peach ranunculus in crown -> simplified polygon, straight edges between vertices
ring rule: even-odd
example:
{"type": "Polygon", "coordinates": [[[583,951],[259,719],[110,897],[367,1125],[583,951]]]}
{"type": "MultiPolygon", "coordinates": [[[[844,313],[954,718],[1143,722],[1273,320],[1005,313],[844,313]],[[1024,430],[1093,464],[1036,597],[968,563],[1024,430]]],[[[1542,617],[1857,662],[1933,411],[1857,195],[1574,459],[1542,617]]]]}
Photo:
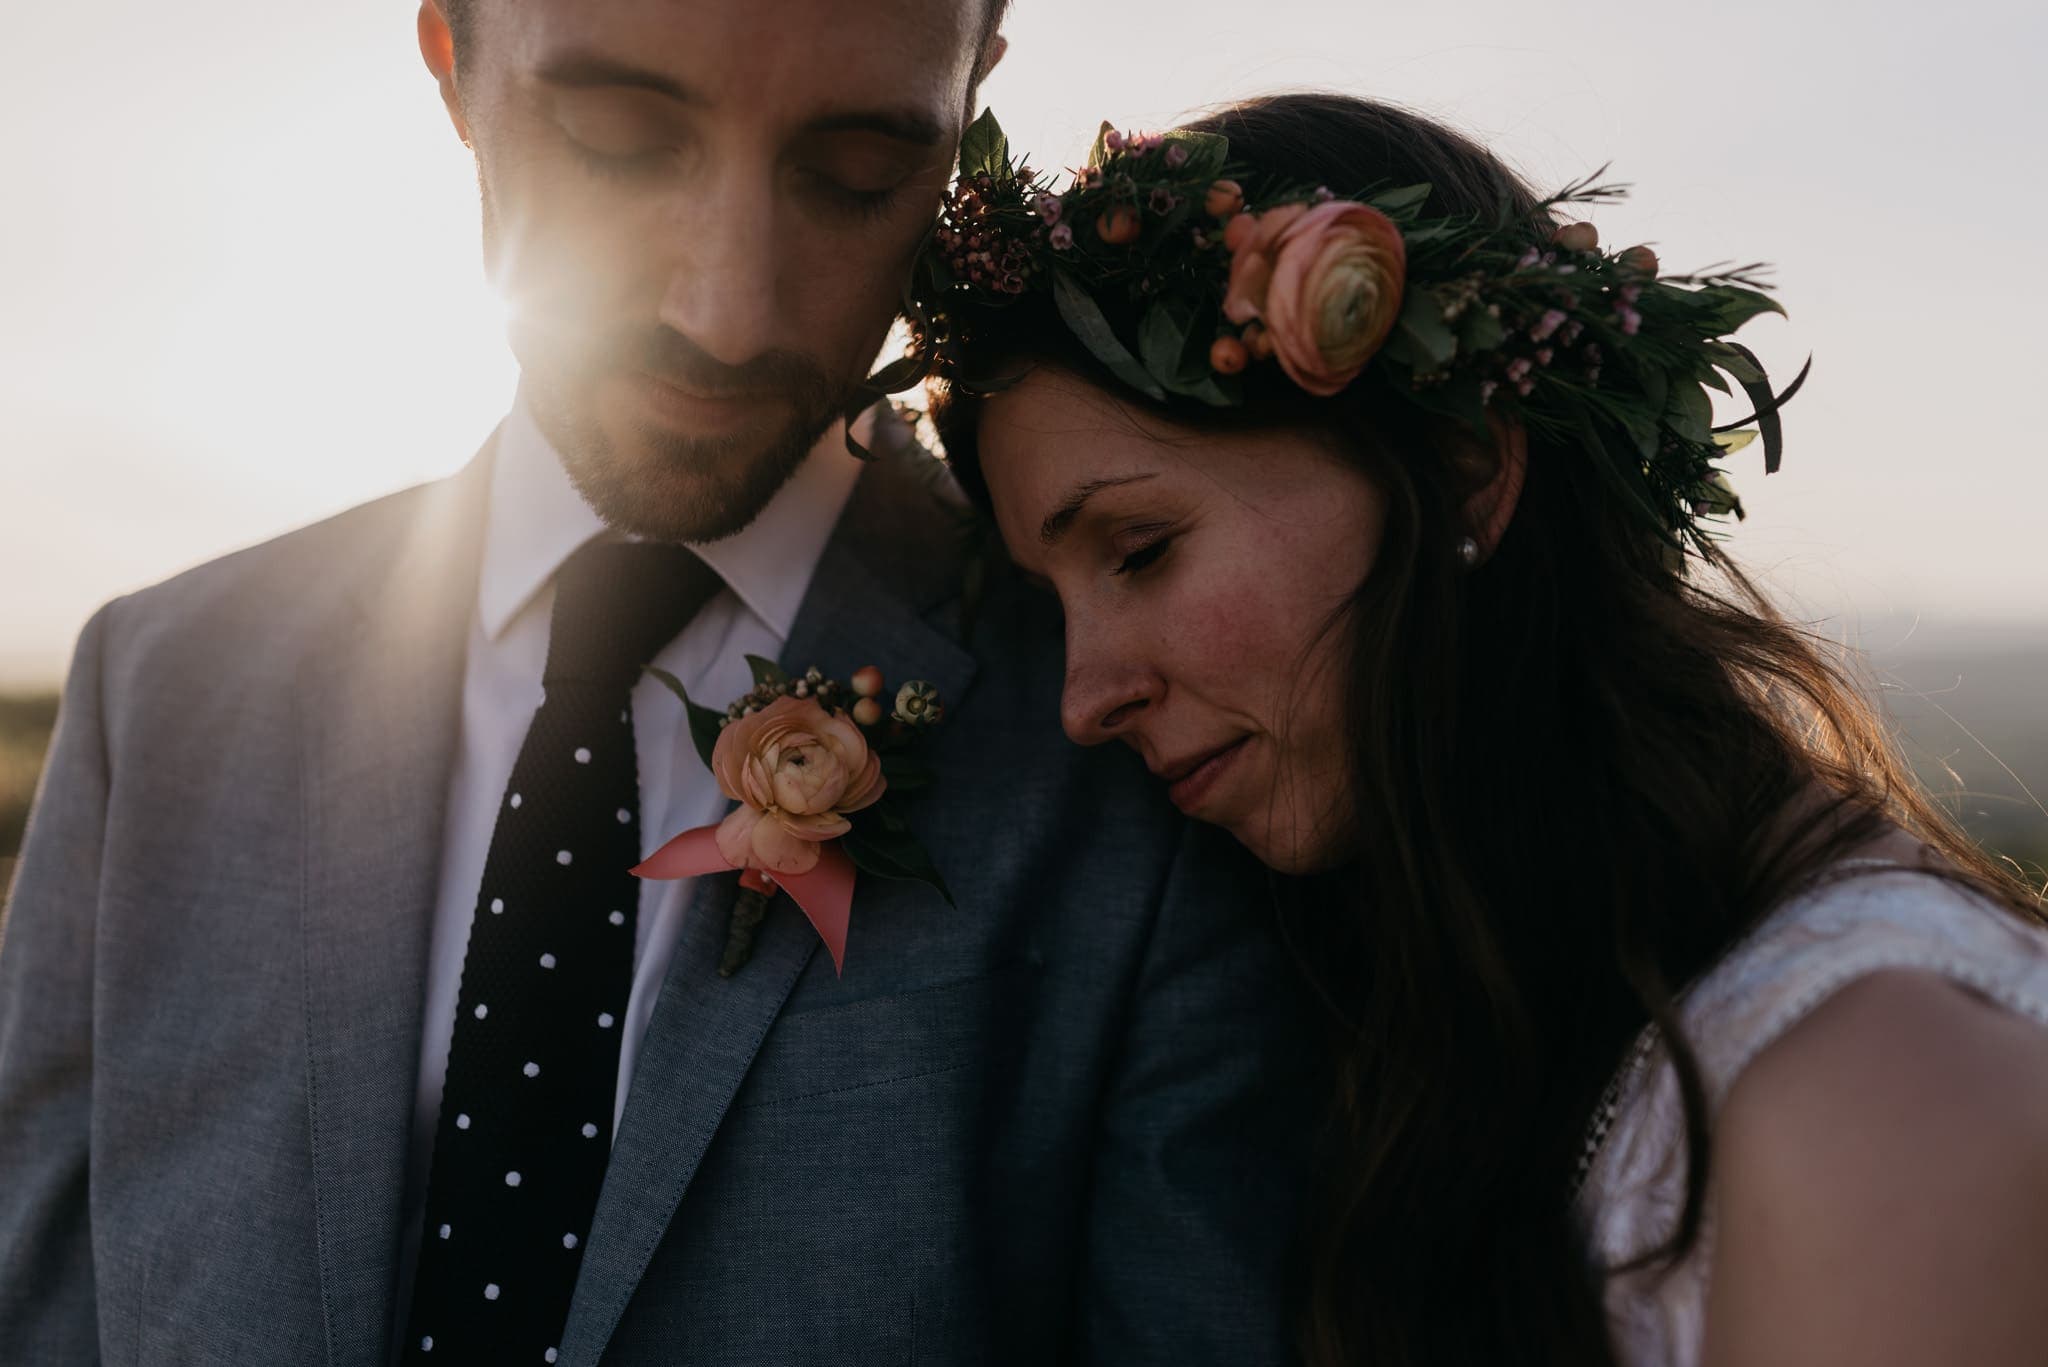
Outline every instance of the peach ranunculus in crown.
{"type": "Polygon", "coordinates": [[[1301,389],[1320,396],[1334,395],[1350,383],[1385,342],[1401,311],[1406,251],[1400,231],[1383,212],[1355,201],[1332,200],[1311,206],[1287,205],[1232,220],[1227,238],[1233,252],[1224,312],[1236,324],[1259,320],[1282,368],[1301,389]]]}
{"type": "Polygon", "coordinates": [[[828,711],[813,699],[784,696],[768,706],[731,722],[719,734],[711,764],[721,791],[741,804],[718,826],[718,849],[734,867],[759,867],[776,874],[804,874],[817,865],[820,843],[845,835],[852,827],[845,814],[872,805],[885,791],[879,757],[872,752],[858,725],[844,715],[828,711]]]}

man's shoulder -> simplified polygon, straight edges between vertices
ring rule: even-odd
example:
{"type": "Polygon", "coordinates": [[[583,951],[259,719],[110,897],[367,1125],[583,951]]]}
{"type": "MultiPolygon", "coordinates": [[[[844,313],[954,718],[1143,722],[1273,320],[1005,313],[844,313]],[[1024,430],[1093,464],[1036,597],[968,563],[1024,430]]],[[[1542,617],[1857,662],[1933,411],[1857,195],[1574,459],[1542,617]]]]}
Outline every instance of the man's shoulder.
{"type": "Polygon", "coordinates": [[[389,572],[396,556],[418,535],[429,507],[452,481],[440,480],[395,492],[200,564],[103,606],[107,648],[139,668],[162,668],[181,660],[219,663],[225,650],[242,660],[302,638],[337,620],[357,598],[363,585],[389,572]]]}

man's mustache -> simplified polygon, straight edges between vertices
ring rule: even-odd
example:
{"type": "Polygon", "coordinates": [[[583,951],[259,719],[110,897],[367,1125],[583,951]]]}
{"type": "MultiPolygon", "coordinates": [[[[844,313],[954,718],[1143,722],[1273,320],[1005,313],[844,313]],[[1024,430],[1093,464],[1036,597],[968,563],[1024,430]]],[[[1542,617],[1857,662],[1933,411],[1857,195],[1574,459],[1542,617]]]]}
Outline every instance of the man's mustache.
{"type": "Polygon", "coordinates": [[[606,333],[577,348],[579,367],[591,372],[633,370],[701,397],[744,399],[786,395],[807,409],[829,405],[836,391],[815,359],[795,351],[766,351],[736,366],[719,361],[674,329],[658,326],[606,333]]]}

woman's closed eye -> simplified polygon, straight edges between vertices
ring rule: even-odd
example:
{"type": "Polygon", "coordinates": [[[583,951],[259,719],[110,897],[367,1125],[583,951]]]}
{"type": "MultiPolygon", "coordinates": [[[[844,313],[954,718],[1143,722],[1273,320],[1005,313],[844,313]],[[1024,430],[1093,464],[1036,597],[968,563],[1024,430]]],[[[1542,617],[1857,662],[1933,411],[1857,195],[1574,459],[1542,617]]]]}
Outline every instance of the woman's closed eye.
{"type": "Polygon", "coordinates": [[[1123,576],[1137,573],[1156,563],[1166,552],[1176,538],[1170,529],[1164,527],[1136,528],[1126,536],[1116,538],[1116,546],[1121,556],[1119,563],[1111,570],[1112,575],[1123,576]]]}

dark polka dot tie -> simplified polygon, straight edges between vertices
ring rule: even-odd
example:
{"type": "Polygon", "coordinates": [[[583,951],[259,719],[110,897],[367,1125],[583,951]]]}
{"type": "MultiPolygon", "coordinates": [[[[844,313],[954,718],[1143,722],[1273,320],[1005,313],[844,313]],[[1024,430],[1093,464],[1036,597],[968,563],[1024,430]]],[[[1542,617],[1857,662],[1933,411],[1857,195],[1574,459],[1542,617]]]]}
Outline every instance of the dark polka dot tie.
{"type": "Polygon", "coordinates": [[[421,1252],[408,1322],[407,1363],[553,1363],[609,1155],[620,1040],[633,973],[639,883],[626,871],[640,859],[638,778],[629,695],[642,669],[720,586],[716,574],[682,546],[593,542],[572,555],[558,574],[542,702],[532,719],[497,817],[470,931],[429,1178],[421,1252]]]}

